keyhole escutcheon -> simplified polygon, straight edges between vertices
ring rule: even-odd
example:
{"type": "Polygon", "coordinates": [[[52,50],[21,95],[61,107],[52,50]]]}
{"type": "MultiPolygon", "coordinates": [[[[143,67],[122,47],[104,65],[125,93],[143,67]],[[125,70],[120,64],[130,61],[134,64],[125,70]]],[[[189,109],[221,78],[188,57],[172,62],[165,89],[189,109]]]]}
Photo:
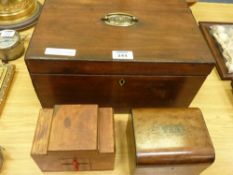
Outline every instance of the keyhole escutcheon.
{"type": "Polygon", "coordinates": [[[127,82],[123,79],[120,79],[119,82],[119,84],[121,87],[125,85],[124,84],[127,82]]]}

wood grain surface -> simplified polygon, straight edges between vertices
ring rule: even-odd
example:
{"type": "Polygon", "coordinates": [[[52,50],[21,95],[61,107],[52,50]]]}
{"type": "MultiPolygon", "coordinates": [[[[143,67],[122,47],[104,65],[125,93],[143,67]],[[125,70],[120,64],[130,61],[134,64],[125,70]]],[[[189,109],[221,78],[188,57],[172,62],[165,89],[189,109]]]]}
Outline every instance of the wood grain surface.
{"type": "Polygon", "coordinates": [[[214,149],[201,112],[198,108],[191,108],[187,109],[181,108],[156,108],[158,109],[150,108],[137,108],[132,110],[133,128],[134,132],[136,149],[137,165],[162,165],[177,164],[208,163],[212,163],[214,160],[214,149]]]}
{"type": "MultiPolygon", "coordinates": [[[[50,59],[50,62],[61,64],[65,60],[72,60],[73,64],[78,64],[81,62],[96,61],[105,61],[107,66],[112,65],[112,51],[116,50],[120,51],[129,50],[133,51],[134,59],[130,60],[131,64],[125,65],[128,60],[117,60],[121,66],[121,70],[125,69],[130,72],[133,63],[141,62],[164,63],[172,63],[176,64],[183,63],[204,64],[213,63],[213,59],[204,40],[201,35],[190,10],[184,0],[155,1],[139,0],[141,1],[131,0],[124,1],[114,0],[104,0],[80,1],[66,0],[65,4],[63,0],[49,0],[46,1],[26,55],[26,59],[29,64],[31,60],[39,60],[50,59]],[[121,12],[131,14],[139,19],[135,25],[128,27],[122,27],[110,26],[104,23],[101,19],[106,15],[115,12],[121,12]],[[73,56],[69,57],[65,56],[58,56],[45,54],[45,49],[49,47],[58,48],[76,49],[77,53],[73,56]],[[54,26],[50,24],[54,22],[54,26]]],[[[143,64],[140,69],[148,68],[143,64]]],[[[95,69],[93,72],[89,71],[92,74],[97,74],[95,69]]],[[[64,68],[59,72],[64,74],[64,68]]],[[[54,65],[49,69],[52,70],[54,65]]]]}
{"type": "Polygon", "coordinates": [[[125,76],[127,75],[111,76],[107,75],[103,76],[93,76],[81,75],[77,76],[55,75],[52,76],[48,75],[31,75],[34,86],[42,105],[45,107],[51,107],[55,104],[98,104],[101,106],[124,107],[133,107],[174,106],[184,107],[189,105],[202,84],[206,78],[206,76],[125,76]],[[122,86],[118,83],[121,81],[125,82],[122,86]]]}
{"type": "Polygon", "coordinates": [[[43,107],[52,107],[56,104],[98,104],[99,106],[122,107],[148,107],[161,106],[165,107],[172,106],[187,107],[201,86],[203,82],[214,66],[214,60],[201,34],[193,16],[185,1],[181,0],[161,1],[157,0],[149,3],[145,0],[138,1],[132,0],[123,1],[115,0],[108,1],[108,0],[79,1],[67,0],[65,4],[63,0],[50,0],[45,2],[43,10],[25,56],[25,60],[29,71],[38,97],[43,107]],[[119,12],[128,13],[136,16],[139,20],[135,25],[127,27],[110,26],[101,20],[107,13],[119,12]],[[62,48],[73,49],[78,52],[72,56],[48,54],[44,51],[50,48],[62,48]],[[133,59],[119,59],[115,60],[112,56],[113,50],[124,51],[129,50],[133,52],[133,59]],[[50,23],[54,21],[54,26],[50,23]]]}
{"type": "MultiPolygon", "coordinates": [[[[105,171],[85,172],[79,173],[75,172],[67,173],[42,173],[30,156],[30,152],[31,148],[38,115],[41,107],[32,86],[30,78],[22,57],[21,59],[11,62],[16,65],[16,73],[2,114],[0,118],[0,143],[5,149],[5,162],[1,174],[6,175],[39,175],[43,174],[54,175],[78,175],[131,175],[132,171],[133,163],[129,157],[126,138],[126,127],[129,115],[130,114],[115,114],[116,155],[115,168],[113,171],[105,171]]],[[[202,175],[233,175],[233,165],[232,167],[233,158],[233,99],[231,86],[229,81],[221,81],[216,70],[213,70],[211,74],[205,82],[192,103],[191,106],[201,108],[216,151],[216,158],[215,162],[212,166],[202,173],[202,175]]],[[[200,21],[218,21],[233,22],[233,5],[229,4],[224,4],[198,3],[191,7],[196,19],[200,21]]],[[[30,37],[31,35],[32,29],[21,33],[21,35],[30,37]]],[[[24,44],[28,46],[28,41],[24,44]]]]}
{"type": "Polygon", "coordinates": [[[98,106],[96,105],[60,105],[62,106],[56,105],[54,109],[53,120],[52,124],[48,148],[49,151],[82,151],[84,150],[89,151],[93,151],[97,150],[98,145],[97,144],[97,140],[98,106]]]}
{"type": "Polygon", "coordinates": [[[36,129],[31,154],[32,157],[40,169],[45,172],[83,171],[94,170],[111,170],[114,168],[115,152],[114,124],[112,108],[100,108],[96,105],[57,105],[53,108],[41,110],[39,116],[36,129]]]}
{"type": "Polygon", "coordinates": [[[35,128],[34,142],[33,140],[34,144],[33,143],[31,153],[32,155],[35,154],[42,155],[47,153],[49,141],[51,127],[53,114],[53,110],[51,109],[41,109],[39,113],[36,129],[35,128]]]}

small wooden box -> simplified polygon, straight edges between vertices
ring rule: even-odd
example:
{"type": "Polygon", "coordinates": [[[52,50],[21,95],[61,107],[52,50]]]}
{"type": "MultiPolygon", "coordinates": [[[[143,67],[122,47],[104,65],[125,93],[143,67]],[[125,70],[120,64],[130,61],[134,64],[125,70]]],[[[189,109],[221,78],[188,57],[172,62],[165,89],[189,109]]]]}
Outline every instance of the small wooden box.
{"type": "Polygon", "coordinates": [[[100,108],[96,105],[58,105],[51,109],[42,109],[40,112],[32,147],[31,155],[42,171],[72,171],[95,170],[111,170],[114,166],[115,150],[113,113],[112,108],[100,108]]]}
{"type": "Polygon", "coordinates": [[[201,111],[196,108],[185,109],[181,108],[179,109],[135,109],[132,111],[133,119],[133,130],[135,138],[136,158],[136,166],[134,174],[135,175],[198,175],[213,162],[215,158],[215,154],[213,146],[206,126],[201,111]]]}

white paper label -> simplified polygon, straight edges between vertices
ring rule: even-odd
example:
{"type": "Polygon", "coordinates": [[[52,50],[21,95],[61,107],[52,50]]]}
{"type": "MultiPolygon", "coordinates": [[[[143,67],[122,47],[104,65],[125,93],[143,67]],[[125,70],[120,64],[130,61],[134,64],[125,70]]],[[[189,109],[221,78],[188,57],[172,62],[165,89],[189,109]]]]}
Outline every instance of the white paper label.
{"type": "Polygon", "coordinates": [[[68,49],[54,48],[46,48],[45,51],[45,55],[50,55],[65,56],[75,56],[76,54],[76,50],[74,49],[68,49]]]}
{"type": "Polygon", "coordinates": [[[14,37],[15,33],[15,31],[13,30],[5,30],[1,31],[1,37],[8,38],[14,37]]]}
{"type": "Polygon", "coordinates": [[[128,60],[132,60],[133,58],[133,52],[131,51],[112,51],[112,58],[115,59],[128,60]]]}

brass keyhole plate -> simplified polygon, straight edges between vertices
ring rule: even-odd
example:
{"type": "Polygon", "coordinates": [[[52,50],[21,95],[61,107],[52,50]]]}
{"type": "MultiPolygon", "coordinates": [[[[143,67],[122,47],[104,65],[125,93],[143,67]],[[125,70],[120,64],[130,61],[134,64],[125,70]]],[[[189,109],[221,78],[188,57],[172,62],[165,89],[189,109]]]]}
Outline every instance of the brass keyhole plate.
{"type": "Polygon", "coordinates": [[[124,87],[125,81],[124,79],[120,79],[119,81],[119,85],[122,87],[123,85],[124,87]]]}

